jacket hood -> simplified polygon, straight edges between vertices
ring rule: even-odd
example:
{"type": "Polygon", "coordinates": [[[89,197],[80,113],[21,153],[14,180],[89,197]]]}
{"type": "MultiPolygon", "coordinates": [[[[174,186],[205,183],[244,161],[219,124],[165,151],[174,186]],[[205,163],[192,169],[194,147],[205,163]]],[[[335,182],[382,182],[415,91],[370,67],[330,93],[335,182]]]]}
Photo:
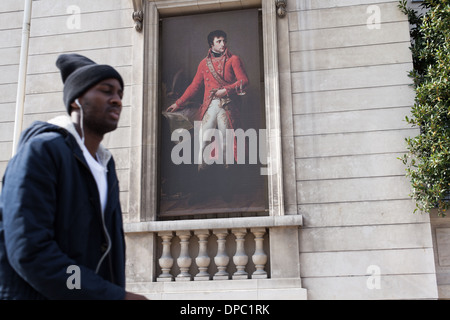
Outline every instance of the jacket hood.
{"type": "MultiPolygon", "coordinates": [[[[19,148],[25,143],[34,137],[47,132],[57,132],[65,136],[69,134],[74,138],[81,149],[83,148],[84,143],[76,130],[74,125],[71,120],[69,116],[63,115],[65,116],[59,116],[52,119],[47,122],[37,121],[33,123],[30,127],[23,131],[19,143],[19,148]]],[[[108,150],[100,144],[97,154],[98,158],[102,165],[106,166],[112,156],[109,150],[108,150]]]]}
{"type": "MultiPolygon", "coordinates": [[[[77,131],[70,117],[66,115],[62,115],[64,116],[59,116],[52,119],[47,122],[49,123],[58,126],[68,131],[76,140],[82,150],[84,146],[84,143],[77,131]]],[[[109,150],[104,147],[101,143],[97,151],[97,156],[100,163],[105,167],[106,167],[108,163],[112,156],[109,150]]]]}
{"type": "Polygon", "coordinates": [[[49,132],[58,132],[66,136],[68,132],[64,130],[61,130],[62,128],[58,126],[53,125],[49,123],[40,121],[35,121],[26,129],[22,132],[19,141],[18,145],[19,149],[26,143],[33,138],[41,134],[49,132]]]}

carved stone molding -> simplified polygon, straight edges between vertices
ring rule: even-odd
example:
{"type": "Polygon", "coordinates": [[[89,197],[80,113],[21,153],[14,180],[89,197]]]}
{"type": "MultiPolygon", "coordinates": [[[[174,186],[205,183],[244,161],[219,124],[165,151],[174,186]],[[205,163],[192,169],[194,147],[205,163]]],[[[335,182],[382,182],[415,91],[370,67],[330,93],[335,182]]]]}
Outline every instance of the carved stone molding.
{"type": "Polygon", "coordinates": [[[135,30],[139,32],[141,32],[142,31],[144,14],[143,9],[143,0],[132,0],[133,5],[133,9],[132,18],[134,20],[135,24],[135,30]]]}
{"type": "Polygon", "coordinates": [[[277,10],[277,16],[281,18],[285,17],[286,15],[286,10],[287,0],[275,0],[275,2],[277,10]]]}

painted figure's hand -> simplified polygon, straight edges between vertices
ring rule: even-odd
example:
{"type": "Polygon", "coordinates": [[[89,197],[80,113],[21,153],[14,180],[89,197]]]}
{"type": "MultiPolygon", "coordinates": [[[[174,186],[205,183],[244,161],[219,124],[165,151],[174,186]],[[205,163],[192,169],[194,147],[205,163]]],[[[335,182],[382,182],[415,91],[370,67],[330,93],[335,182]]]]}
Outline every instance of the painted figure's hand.
{"type": "Polygon", "coordinates": [[[223,88],[224,89],[220,89],[216,91],[215,96],[219,98],[222,98],[227,95],[227,90],[223,88]]]}
{"type": "Polygon", "coordinates": [[[172,103],[172,105],[168,107],[166,111],[169,112],[173,112],[178,110],[181,109],[175,102],[173,105],[172,103]]]}

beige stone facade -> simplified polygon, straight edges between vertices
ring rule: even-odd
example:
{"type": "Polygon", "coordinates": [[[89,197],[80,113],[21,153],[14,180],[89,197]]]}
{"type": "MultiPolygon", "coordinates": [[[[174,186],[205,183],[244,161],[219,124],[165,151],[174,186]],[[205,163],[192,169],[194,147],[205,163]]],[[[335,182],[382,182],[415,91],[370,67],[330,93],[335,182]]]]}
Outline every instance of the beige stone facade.
{"type": "MultiPolygon", "coordinates": [[[[26,75],[22,128],[37,120],[47,120],[65,112],[62,100],[62,83],[55,62],[58,54],[72,52],[84,54],[96,61],[113,65],[122,75],[126,85],[123,111],[119,128],[104,139],[105,144],[114,154],[118,170],[127,244],[127,284],[129,289],[157,299],[435,299],[450,297],[450,224],[447,220],[413,212],[414,206],[409,197],[409,185],[403,165],[397,158],[406,152],[404,139],[417,133],[403,121],[413,103],[414,95],[408,73],[412,68],[408,20],[397,8],[398,1],[380,0],[287,0],[285,17],[277,16],[276,0],[123,0],[73,1],[35,0],[32,4],[26,75]],[[269,216],[204,217],[193,219],[159,221],[156,212],[157,190],[158,74],[159,18],[196,13],[227,11],[260,7],[263,20],[264,75],[267,128],[272,130],[268,138],[269,169],[272,174],[268,176],[269,216]],[[136,30],[132,12],[143,11],[142,31],[136,30]],[[229,273],[225,280],[213,279],[227,258],[231,261],[223,269],[229,273]],[[200,276],[200,268],[206,269],[210,276],[200,276]],[[246,274],[235,274],[242,267],[246,274]]],[[[0,6],[0,161],[0,173],[4,172],[13,149],[17,94],[20,80],[24,1],[5,0],[0,6]]]]}

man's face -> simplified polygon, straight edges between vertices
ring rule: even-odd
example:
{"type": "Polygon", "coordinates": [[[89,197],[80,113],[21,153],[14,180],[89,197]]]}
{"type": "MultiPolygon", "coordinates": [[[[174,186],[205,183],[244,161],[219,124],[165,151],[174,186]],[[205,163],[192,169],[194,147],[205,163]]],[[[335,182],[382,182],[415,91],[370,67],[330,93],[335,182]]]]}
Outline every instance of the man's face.
{"type": "Polygon", "coordinates": [[[226,40],[223,38],[225,37],[215,37],[213,41],[212,49],[213,51],[218,53],[222,53],[225,51],[226,47],[226,40]]]}
{"type": "Polygon", "coordinates": [[[100,82],[89,90],[80,98],[83,109],[83,122],[86,129],[101,135],[105,134],[116,129],[118,124],[122,108],[122,102],[123,92],[119,80],[111,78],[113,79],[107,79],[100,82]]]}

